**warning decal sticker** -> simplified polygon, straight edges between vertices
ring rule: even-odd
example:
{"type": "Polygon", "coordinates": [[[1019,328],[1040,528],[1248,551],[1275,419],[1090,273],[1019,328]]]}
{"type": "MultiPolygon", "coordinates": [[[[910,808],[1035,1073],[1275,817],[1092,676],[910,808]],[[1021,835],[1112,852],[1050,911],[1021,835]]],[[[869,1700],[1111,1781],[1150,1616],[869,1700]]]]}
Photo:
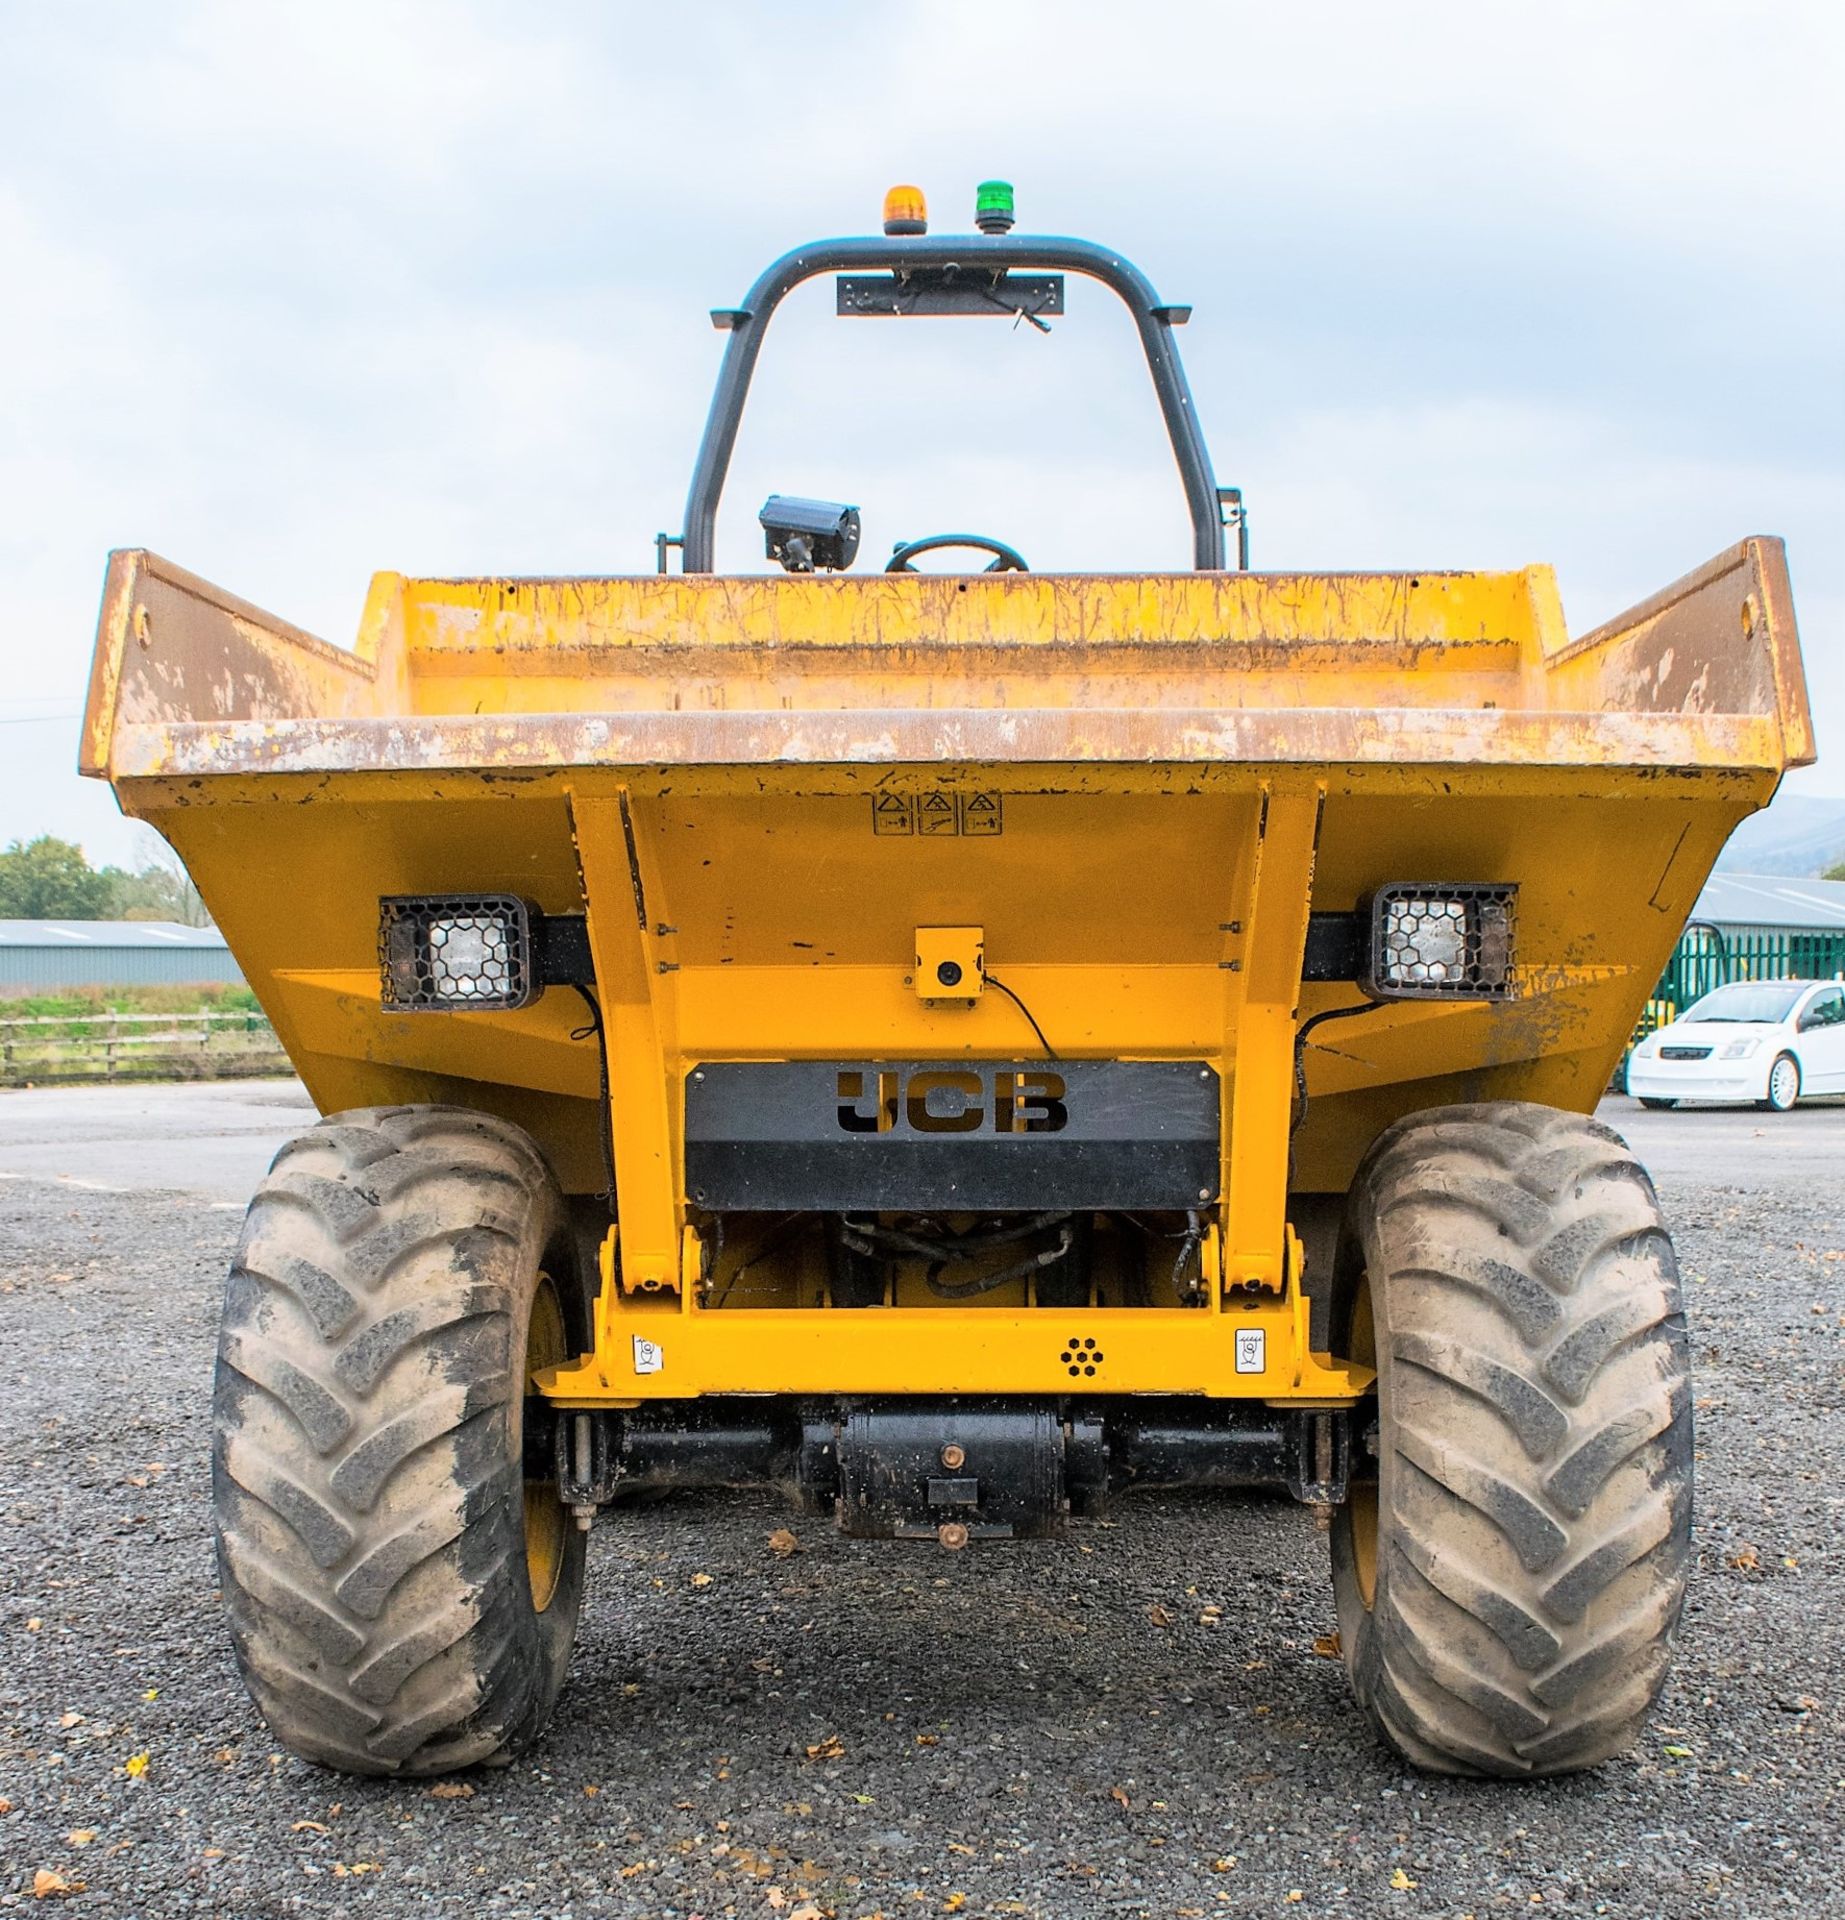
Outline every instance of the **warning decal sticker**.
{"type": "Polygon", "coordinates": [[[1003,802],[1001,794],[987,791],[957,794],[938,790],[919,795],[884,792],[872,796],[872,826],[875,835],[894,837],[936,837],[945,836],[990,837],[1003,833],[1003,802]]]}
{"type": "Polygon", "coordinates": [[[924,835],[951,835],[959,832],[959,817],[954,795],[937,791],[922,795],[917,802],[918,825],[919,832],[924,835]]]}
{"type": "Polygon", "coordinates": [[[909,836],[915,832],[914,812],[911,797],[900,794],[889,793],[872,796],[873,832],[878,835],[909,836]]]}
{"type": "Polygon", "coordinates": [[[1001,795],[990,792],[977,792],[960,796],[961,833],[968,836],[997,835],[1003,831],[1003,817],[1001,795]]]}

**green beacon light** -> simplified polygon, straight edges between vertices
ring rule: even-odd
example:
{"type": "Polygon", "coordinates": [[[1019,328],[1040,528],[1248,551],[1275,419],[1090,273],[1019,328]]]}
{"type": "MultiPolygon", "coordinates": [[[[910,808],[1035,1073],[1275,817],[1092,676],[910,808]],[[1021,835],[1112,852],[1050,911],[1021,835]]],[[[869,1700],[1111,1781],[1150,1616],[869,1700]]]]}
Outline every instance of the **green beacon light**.
{"type": "Polygon", "coordinates": [[[981,233],[996,236],[1005,234],[1015,225],[1014,191],[1010,182],[990,180],[978,184],[976,199],[976,226],[981,233]]]}

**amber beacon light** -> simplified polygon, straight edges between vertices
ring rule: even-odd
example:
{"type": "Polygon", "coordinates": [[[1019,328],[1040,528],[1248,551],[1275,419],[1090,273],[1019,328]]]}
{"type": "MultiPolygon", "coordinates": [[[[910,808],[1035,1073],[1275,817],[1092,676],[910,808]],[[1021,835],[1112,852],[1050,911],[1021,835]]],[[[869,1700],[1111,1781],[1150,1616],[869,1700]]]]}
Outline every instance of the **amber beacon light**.
{"type": "Polygon", "coordinates": [[[921,235],[927,233],[927,208],[925,196],[920,188],[910,185],[892,186],[885,196],[883,208],[883,231],[888,236],[921,235]]]}

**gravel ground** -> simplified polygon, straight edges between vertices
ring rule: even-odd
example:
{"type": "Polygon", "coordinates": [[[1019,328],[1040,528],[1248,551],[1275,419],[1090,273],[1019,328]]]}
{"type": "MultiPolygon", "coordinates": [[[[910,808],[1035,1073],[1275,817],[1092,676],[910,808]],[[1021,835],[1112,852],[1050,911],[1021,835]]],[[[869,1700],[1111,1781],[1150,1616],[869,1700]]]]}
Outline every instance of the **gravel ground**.
{"type": "Polygon", "coordinates": [[[208,1381],[218,1294],[238,1220],[197,1196],[92,1194],[16,1180],[0,1198],[0,1906],[122,1915],[803,1915],[1453,1915],[1521,1911],[1659,1915],[1845,1912],[1838,1884],[1845,1791],[1845,1558],[1838,1549],[1845,1469],[1845,1152],[1826,1180],[1779,1192],[1666,1182],[1689,1286],[1699,1370],[1699,1554],[1675,1677],[1639,1750],[1587,1778],[1522,1787],[1420,1779],[1375,1745],[1348,1699],[1342,1666],[1312,1649],[1332,1623],[1324,1529],[1287,1502],[1143,1500],[1053,1546],[941,1552],[841,1541],[821,1522],[742,1496],[662,1504],[604,1522],[592,1541],[590,1600],[560,1716],[534,1762],[446,1787],[345,1780],[279,1754],[239,1688],[216,1612],[208,1526],[208,1381]],[[787,1524],[801,1552],[778,1560],[767,1536],[787,1524]],[[33,1905],[40,1872],[72,1886],[33,1905]]]}

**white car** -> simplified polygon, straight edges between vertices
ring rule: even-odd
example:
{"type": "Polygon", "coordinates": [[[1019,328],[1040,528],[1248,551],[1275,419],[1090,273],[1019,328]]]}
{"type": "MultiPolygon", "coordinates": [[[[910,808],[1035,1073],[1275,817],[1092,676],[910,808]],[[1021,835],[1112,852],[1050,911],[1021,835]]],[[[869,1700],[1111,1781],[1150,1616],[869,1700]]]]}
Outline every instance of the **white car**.
{"type": "Polygon", "coordinates": [[[1646,1108],[1670,1108],[1685,1100],[1750,1101],[1771,1111],[1786,1112],[1804,1095],[1845,1092],[1845,984],[1793,980],[1732,983],[1715,989],[1634,1047],[1626,1071],[1626,1090],[1646,1108]]]}

